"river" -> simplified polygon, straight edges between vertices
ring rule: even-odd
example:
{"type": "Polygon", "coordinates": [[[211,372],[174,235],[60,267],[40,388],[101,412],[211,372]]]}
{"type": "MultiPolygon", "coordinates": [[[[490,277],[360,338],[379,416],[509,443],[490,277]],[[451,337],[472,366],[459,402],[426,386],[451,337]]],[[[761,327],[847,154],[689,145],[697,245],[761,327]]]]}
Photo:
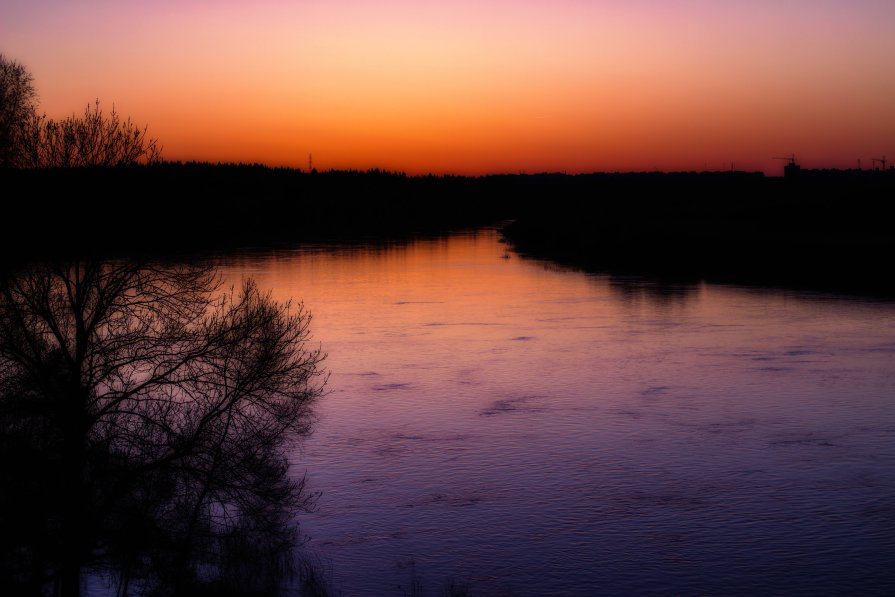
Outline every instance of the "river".
{"type": "Polygon", "coordinates": [[[315,432],[293,456],[295,475],[307,474],[310,488],[319,493],[316,512],[301,516],[305,552],[315,554],[329,570],[334,593],[346,596],[440,594],[451,578],[485,595],[570,595],[893,594],[895,582],[895,304],[826,294],[702,284],[682,285],[586,274],[523,258],[508,250],[495,231],[486,231],[385,246],[325,246],[273,252],[247,252],[221,258],[226,278],[253,277],[279,299],[302,300],[313,315],[312,332],[328,355],[329,393],[319,404],[315,432]]]}

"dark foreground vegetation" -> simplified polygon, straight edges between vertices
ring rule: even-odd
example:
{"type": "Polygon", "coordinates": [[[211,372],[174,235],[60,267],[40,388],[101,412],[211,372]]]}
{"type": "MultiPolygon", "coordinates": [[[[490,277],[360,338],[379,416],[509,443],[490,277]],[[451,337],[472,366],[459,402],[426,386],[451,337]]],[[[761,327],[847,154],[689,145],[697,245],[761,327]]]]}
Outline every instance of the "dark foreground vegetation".
{"type": "Polygon", "coordinates": [[[18,267],[0,273],[0,593],[12,595],[81,595],[86,577],[108,580],[118,595],[275,595],[288,579],[298,538],[295,514],[308,508],[314,499],[290,470],[288,457],[298,440],[312,431],[312,405],[323,393],[322,353],[309,342],[309,315],[298,305],[279,304],[249,281],[241,289],[224,292],[213,269],[205,266],[155,266],[130,262],[71,261],[18,267]]]}

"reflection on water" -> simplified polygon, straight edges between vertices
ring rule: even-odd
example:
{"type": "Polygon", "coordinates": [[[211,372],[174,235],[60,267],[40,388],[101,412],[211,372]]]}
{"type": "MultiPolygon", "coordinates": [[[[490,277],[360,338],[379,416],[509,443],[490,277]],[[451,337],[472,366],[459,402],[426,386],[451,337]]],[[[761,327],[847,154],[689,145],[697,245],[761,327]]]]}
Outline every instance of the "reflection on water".
{"type": "Polygon", "coordinates": [[[279,298],[302,298],[314,314],[313,330],[328,355],[332,392],[320,406],[321,420],[313,437],[295,457],[297,475],[307,470],[313,488],[321,492],[319,511],[302,519],[310,547],[332,562],[335,588],[346,595],[403,594],[413,569],[433,595],[453,576],[489,594],[509,589],[515,595],[893,593],[895,573],[890,569],[895,533],[895,306],[834,297],[705,285],[673,286],[587,275],[506,256],[493,231],[403,246],[246,255],[225,263],[228,277],[253,276],[279,298]]]}
{"type": "Polygon", "coordinates": [[[634,302],[639,301],[653,302],[656,308],[660,308],[664,305],[670,306],[677,303],[683,303],[696,296],[699,290],[699,284],[693,283],[654,281],[628,277],[609,277],[609,289],[615,293],[620,301],[634,302]]]}

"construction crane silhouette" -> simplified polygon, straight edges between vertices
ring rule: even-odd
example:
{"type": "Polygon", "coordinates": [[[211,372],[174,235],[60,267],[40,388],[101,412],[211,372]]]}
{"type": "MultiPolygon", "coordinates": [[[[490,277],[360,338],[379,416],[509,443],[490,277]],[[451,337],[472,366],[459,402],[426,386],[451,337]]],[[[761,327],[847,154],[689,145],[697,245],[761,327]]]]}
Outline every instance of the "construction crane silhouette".
{"type": "Polygon", "coordinates": [[[884,170],[886,169],[887,159],[886,161],[886,156],[881,157],[883,158],[871,158],[872,162],[872,166],[876,164],[877,163],[881,164],[881,169],[884,170]]]}
{"type": "Polygon", "coordinates": [[[800,167],[797,163],[795,154],[794,153],[787,157],[774,157],[771,159],[780,160],[784,160],[788,162],[784,167],[784,177],[790,177],[795,176],[800,172],[800,167]]]}
{"type": "Polygon", "coordinates": [[[780,160],[784,160],[788,162],[789,164],[787,165],[796,165],[796,158],[795,154],[791,154],[790,156],[784,157],[774,157],[771,159],[780,160]]]}

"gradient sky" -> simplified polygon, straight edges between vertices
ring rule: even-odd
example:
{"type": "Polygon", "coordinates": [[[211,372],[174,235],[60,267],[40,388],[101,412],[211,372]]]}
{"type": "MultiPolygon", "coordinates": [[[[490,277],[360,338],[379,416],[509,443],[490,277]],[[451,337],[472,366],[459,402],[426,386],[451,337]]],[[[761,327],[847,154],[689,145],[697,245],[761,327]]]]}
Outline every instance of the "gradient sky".
{"type": "Polygon", "coordinates": [[[4,0],[0,6],[0,52],[25,64],[33,72],[43,111],[55,118],[82,111],[94,98],[145,125],[161,141],[166,159],[257,162],[306,168],[310,152],[316,168],[383,168],[411,173],[716,169],[740,168],[779,174],[783,164],[770,158],[795,153],[805,167],[851,167],[886,153],[895,161],[895,3],[891,0],[624,0],[260,0],[256,1],[200,0],[4,0]]]}

